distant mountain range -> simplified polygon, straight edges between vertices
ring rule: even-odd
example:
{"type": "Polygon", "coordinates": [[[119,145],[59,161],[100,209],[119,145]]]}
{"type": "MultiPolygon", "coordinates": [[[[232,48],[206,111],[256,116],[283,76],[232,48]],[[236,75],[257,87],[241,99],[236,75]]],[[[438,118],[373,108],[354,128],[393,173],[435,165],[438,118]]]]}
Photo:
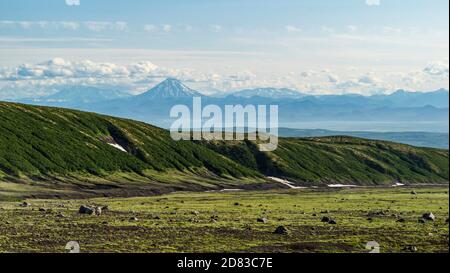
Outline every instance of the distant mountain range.
{"type": "Polygon", "coordinates": [[[279,119],[281,127],[309,129],[317,128],[341,131],[414,131],[449,132],[449,92],[443,89],[425,93],[411,92],[400,90],[389,95],[381,95],[365,96],[352,94],[340,95],[322,95],[318,96],[306,95],[290,89],[263,88],[242,90],[223,97],[206,96],[186,86],[176,79],[167,79],[148,91],[136,96],[129,96],[123,92],[86,87],[75,87],[48,97],[17,101],[23,103],[72,108],[139,120],[162,127],[168,128],[172,121],[169,117],[169,111],[173,105],[179,104],[192,105],[192,97],[202,96],[203,105],[214,104],[221,106],[241,104],[266,105],[275,104],[279,106],[279,119]]]}
{"type": "Polygon", "coordinates": [[[19,101],[23,103],[45,105],[52,106],[71,107],[76,108],[81,107],[84,105],[112,100],[116,99],[125,98],[131,95],[122,91],[96,87],[79,85],[80,86],[71,86],[65,87],[58,92],[54,94],[42,97],[37,98],[25,99],[19,101]]]}
{"type": "Polygon", "coordinates": [[[282,137],[314,137],[341,136],[348,136],[378,140],[389,141],[411,145],[419,147],[425,147],[449,149],[449,134],[447,133],[414,132],[369,132],[347,131],[336,131],[317,129],[301,129],[279,128],[279,135],[282,137]]]}

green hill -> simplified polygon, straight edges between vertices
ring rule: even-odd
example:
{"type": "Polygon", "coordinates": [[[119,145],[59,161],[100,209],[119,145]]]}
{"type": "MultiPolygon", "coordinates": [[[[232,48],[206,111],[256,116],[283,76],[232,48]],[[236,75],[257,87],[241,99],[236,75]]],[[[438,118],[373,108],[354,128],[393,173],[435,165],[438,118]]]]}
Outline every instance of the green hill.
{"type": "Polygon", "coordinates": [[[202,190],[222,188],[245,187],[251,188],[275,186],[264,177],[269,175],[282,177],[304,184],[318,184],[332,182],[344,182],[360,184],[385,184],[397,181],[412,183],[446,183],[448,179],[448,151],[435,149],[419,148],[392,143],[344,137],[332,137],[308,139],[280,139],[279,149],[272,153],[260,153],[253,142],[174,142],[167,131],[144,123],[72,110],[7,103],[0,103],[0,197],[13,198],[17,196],[54,197],[112,195],[130,196],[184,190],[202,190]]]}
{"type": "Polygon", "coordinates": [[[420,183],[448,183],[449,169],[448,150],[443,150],[428,148],[421,148],[390,142],[363,139],[344,136],[331,136],[333,137],[310,138],[282,138],[276,151],[269,153],[262,153],[258,151],[256,145],[250,141],[234,142],[204,142],[205,146],[226,156],[243,165],[269,176],[282,177],[294,182],[305,185],[328,183],[341,183],[365,185],[385,185],[399,182],[407,184],[420,183]]]}

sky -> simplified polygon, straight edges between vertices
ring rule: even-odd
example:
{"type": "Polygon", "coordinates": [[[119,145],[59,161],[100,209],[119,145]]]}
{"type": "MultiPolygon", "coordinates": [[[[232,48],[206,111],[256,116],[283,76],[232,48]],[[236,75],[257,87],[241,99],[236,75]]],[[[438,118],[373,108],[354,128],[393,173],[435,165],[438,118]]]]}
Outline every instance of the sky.
{"type": "Polygon", "coordinates": [[[0,1],[0,99],[40,96],[55,92],[61,86],[79,84],[104,86],[128,91],[135,94],[146,91],[166,77],[174,77],[206,94],[232,91],[246,88],[267,87],[290,88],[312,94],[331,94],[354,93],[366,95],[392,92],[398,89],[417,91],[430,91],[449,86],[449,0],[287,0],[132,0],[16,0],[12,1],[0,1]]]}

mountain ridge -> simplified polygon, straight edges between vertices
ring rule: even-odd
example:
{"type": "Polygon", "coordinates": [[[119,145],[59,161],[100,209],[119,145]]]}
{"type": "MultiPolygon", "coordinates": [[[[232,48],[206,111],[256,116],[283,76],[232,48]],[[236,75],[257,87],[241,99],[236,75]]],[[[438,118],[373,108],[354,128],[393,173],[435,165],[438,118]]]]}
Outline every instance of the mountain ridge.
{"type": "MultiPolygon", "coordinates": [[[[399,91],[389,95],[374,95],[369,97],[355,94],[314,96],[308,95],[292,98],[281,96],[277,98],[272,98],[265,96],[247,97],[237,97],[232,94],[222,98],[207,96],[186,86],[178,80],[169,78],[148,91],[136,96],[92,103],[83,103],[76,105],[69,105],[61,103],[45,103],[22,101],[30,104],[72,108],[114,116],[128,118],[154,124],[160,127],[169,128],[171,123],[169,117],[170,109],[176,104],[192,105],[192,97],[200,96],[204,105],[213,104],[220,106],[241,104],[264,105],[279,105],[279,123],[281,127],[304,128],[310,123],[316,128],[345,131],[411,131],[448,132],[449,109],[448,104],[449,99],[448,91],[442,89],[427,93],[399,91]]],[[[273,90],[269,88],[259,90],[273,90]]],[[[251,94],[256,91],[249,90],[251,94]]]]}
{"type": "Polygon", "coordinates": [[[259,152],[256,143],[251,141],[211,142],[172,141],[168,131],[140,122],[74,110],[9,103],[0,103],[0,196],[75,196],[79,197],[94,196],[132,196],[184,190],[208,190],[230,188],[262,188],[282,186],[266,179],[267,175],[290,180],[300,185],[324,185],[328,183],[353,183],[359,185],[391,185],[397,182],[408,183],[448,183],[448,150],[415,147],[389,142],[346,137],[301,138],[279,139],[279,149],[270,153],[259,152]]]}

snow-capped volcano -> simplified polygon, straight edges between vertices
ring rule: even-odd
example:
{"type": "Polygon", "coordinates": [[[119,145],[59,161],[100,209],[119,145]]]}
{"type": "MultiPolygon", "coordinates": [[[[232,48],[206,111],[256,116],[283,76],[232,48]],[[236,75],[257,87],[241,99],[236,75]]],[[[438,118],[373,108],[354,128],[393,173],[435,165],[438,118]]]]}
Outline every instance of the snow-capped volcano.
{"type": "Polygon", "coordinates": [[[191,89],[185,85],[181,81],[172,78],[168,78],[150,90],[138,96],[141,97],[154,99],[159,98],[188,98],[197,96],[201,96],[201,94],[195,90],[191,89]]]}

